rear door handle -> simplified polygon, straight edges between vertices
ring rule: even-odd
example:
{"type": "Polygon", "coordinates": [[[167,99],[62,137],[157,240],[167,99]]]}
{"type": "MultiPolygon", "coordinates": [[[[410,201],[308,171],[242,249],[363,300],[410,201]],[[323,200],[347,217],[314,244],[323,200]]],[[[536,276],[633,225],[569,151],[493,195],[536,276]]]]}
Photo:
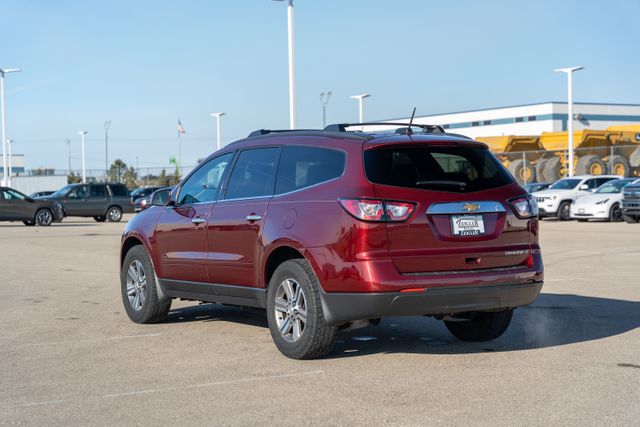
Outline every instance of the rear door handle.
{"type": "Polygon", "coordinates": [[[253,215],[248,215],[246,218],[247,221],[259,221],[263,218],[259,215],[251,214],[253,215]]]}
{"type": "Polygon", "coordinates": [[[192,219],[192,223],[196,225],[197,225],[201,224],[205,222],[205,219],[201,217],[196,217],[192,219]]]}

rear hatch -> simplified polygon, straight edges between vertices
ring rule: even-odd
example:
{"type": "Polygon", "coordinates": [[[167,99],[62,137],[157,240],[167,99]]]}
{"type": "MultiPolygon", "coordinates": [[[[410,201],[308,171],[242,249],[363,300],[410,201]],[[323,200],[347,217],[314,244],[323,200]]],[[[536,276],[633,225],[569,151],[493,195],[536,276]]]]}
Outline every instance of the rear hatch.
{"type": "Polygon", "coordinates": [[[387,222],[387,228],[389,253],[398,271],[404,274],[428,274],[461,273],[477,270],[515,268],[526,265],[529,256],[530,238],[527,220],[519,220],[508,202],[513,198],[522,196],[525,192],[514,182],[513,178],[486,148],[482,143],[455,141],[413,141],[365,144],[364,160],[366,177],[373,183],[376,199],[415,202],[415,208],[409,219],[403,222],[387,222]]]}

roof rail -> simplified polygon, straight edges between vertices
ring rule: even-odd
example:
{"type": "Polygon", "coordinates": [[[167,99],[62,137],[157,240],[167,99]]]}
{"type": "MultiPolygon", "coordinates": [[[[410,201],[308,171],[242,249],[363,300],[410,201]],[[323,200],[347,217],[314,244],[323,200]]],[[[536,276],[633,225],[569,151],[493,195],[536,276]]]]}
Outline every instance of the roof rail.
{"type": "Polygon", "coordinates": [[[252,132],[248,135],[248,137],[252,137],[264,135],[272,133],[276,133],[297,132],[306,132],[304,131],[310,132],[314,131],[318,132],[322,130],[314,129],[295,129],[277,130],[263,129],[259,129],[252,132]]]}
{"type": "MultiPolygon", "coordinates": [[[[360,126],[401,126],[404,128],[397,129],[395,133],[406,134],[409,125],[408,123],[386,122],[367,122],[363,123],[346,123],[332,124],[325,127],[324,131],[343,132],[349,132],[345,129],[349,127],[360,126]]],[[[439,125],[417,124],[411,124],[411,127],[417,127],[422,129],[424,133],[445,133],[444,129],[439,125]]]]}

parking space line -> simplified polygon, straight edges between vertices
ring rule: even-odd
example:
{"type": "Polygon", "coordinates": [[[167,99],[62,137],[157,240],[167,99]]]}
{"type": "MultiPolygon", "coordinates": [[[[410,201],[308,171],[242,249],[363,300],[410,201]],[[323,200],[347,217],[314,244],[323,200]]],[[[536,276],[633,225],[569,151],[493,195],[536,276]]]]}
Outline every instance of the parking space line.
{"type": "Polygon", "coordinates": [[[116,398],[130,396],[189,390],[212,387],[273,380],[321,374],[326,371],[321,370],[310,371],[277,375],[265,377],[251,377],[228,380],[171,387],[130,391],[126,392],[99,395],[58,400],[39,401],[1,407],[0,409],[20,408],[29,407],[51,405],[90,400],[116,398]]]}

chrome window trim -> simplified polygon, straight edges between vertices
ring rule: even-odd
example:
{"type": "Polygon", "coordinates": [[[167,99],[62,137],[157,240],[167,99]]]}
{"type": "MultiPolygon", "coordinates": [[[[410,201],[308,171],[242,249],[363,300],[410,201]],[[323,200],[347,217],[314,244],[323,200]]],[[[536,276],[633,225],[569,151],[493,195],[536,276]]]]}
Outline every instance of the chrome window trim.
{"type": "Polygon", "coordinates": [[[425,212],[430,215],[447,214],[466,214],[487,213],[506,212],[505,207],[500,202],[494,201],[464,201],[460,202],[432,203],[425,212]],[[468,210],[463,207],[468,204],[472,204],[479,205],[479,208],[472,210],[468,210]]]}

